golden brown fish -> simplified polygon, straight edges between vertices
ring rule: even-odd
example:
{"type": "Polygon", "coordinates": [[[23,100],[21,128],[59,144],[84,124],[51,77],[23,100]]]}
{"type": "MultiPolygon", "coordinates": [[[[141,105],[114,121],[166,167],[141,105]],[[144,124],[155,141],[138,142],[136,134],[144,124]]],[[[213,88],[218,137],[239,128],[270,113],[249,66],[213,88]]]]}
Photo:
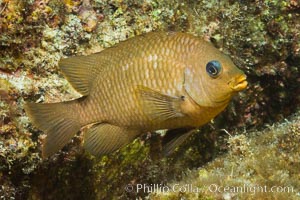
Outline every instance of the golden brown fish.
{"type": "MultiPolygon", "coordinates": [[[[197,37],[183,33],[152,32],[132,38],[102,52],[87,56],[80,56],[63,59],[59,64],[61,69],[65,76],[75,89],[83,95],[81,98],[66,102],[41,104],[33,103],[26,103],[25,109],[33,124],[47,134],[43,148],[43,157],[50,156],[59,150],[84,126],[94,124],[87,132],[84,139],[84,147],[93,154],[97,156],[112,152],[129,143],[141,134],[161,129],[174,129],[199,127],[208,122],[225,108],[233,95],[247,86],[246,75],[234,65],[232,61],[209,43],[197,37]]],[[[178,135],[168,143],[168,150],[181,143],[191,132],[187,131],[178,135]]]]}

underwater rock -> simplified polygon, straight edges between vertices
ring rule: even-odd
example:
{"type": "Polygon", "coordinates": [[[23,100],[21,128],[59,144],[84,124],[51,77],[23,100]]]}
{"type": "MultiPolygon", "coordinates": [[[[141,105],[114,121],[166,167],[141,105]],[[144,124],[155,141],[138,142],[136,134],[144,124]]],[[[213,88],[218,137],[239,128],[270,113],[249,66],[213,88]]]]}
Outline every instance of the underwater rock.
{"type": "MultiPolygon", "coordinates": [[[[260,129],[266,125],[285,119],[298,110],[300,98],[299,68],[300,64],[299,5],[298,1],[201,1],[170,1],[94,0],[87,1],[91,7],[83,7],[83,1],[57,0],[0,0],[0,98],[0,186],[0,197],[20,199],[40,199],[77,198],[98,199],[118,197],[125,198],[146,197],[147,193],[130,193],[123,191],[126,184],[147,183],[166,183],[178,181],[193,168],[197,168],[215,159],[210,169],[207,164],[200,174],[207,174],[202,179],[203,183],[214,176],[218,171],[218,160],[222,160],[219,164],[223,167],[218,178],[225,178],[224,173],[230,166],[231,160],[247,160],[248,155],[257,166],[256,171],[246,171],[243,164],[233,163],[235,167],[241,166],[235,177],[229,180],[233,183],[243,178],[245,172],[248,178],[269,184],[278,182],[280,177],[284,183],[299,184],[292,167],[297,166],[298,137],[290,129],[276,139],[271,132],[267,132],[265,139],[259,134],[272,153],[262,157],[252,155],[263,155],[265,149],[258,147],[251,151],[256,136],[251,134],[256,128],[260,129]],[[171,30],[188,32],[211,40],[215,46],[231,57],[235,64],[246,72],[250,84],[247,90],[239,95],[223,114],[202,129],[179,148],[168,158],[161,158],[161,135],[149,132],[142,140],[137,140],[117,153],[97,160],[86,155],[80,147],[82,136],[78,135],[58,154],[51,159],[42,162],[40,150],[43,135],[31,125],[23,109],[24,100],[40,102],[57,102],[80,97],[58,73],[57,62],[63,57],[93,53],[99,49],[106,48],[126,39],[153,30],[171,30]],[[257,164],[265,158],[264,165],[271,171],[277,172],[275,176],[264,171],[264,166],[257,164]],[[228,137],[228,133],[245,133],[232,137],[230,145],[226,142],[228,137]],[[269,142],[280,148],[280,153],[268,146],[269,142]],[[267,175],[258,178],[256,174],[267,175]],[[93,18],[87,17],[90,12],[93,18]]],[[[281,130],[279,124],[275,129],[281,130]]],[[[296,125],[291,129],[298,130],[296,125]]]]}
{"type": "Polygon", "coordinates": [[[262,131],[254,131],[247,132],[247,136],[244,134],[230,136],[228,140],[229,149],[228,153],[215,159],[211,162],[198,169],[193,170],[180,181],[167,184],[171,192],[154,192],[150,195],[150,199],[175,199],[180,197],[187,199],[282,199],[299,199],[300,182],[298,170],[300,165],[299,154],[300,156],[300,148],[299,144],[300,138],[300,112],[298,111],[294,116],[282,122],[270,125],[262,131]]]}

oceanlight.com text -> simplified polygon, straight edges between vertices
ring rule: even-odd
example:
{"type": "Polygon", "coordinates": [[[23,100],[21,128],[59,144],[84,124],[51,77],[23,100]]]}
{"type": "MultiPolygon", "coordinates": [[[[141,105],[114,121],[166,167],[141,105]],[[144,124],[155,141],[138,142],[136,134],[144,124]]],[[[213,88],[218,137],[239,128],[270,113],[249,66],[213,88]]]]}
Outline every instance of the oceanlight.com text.
{"type": "Polygon", "coordinates": [[[265,186],[251,185],[244,184],[241,186],[220,186],[216,184],[211,184],[210,186],[209,184],[208,190],[213,193],[249,193],[253,194],[258,193],[293,193],[295,192],[293,187],[291,186],[269,186],[263,185],[265,186]]]}
{"type": "Polygon", "coordinates": [[[126,192],[133,193],[160,193],[165,194],[174,192],[187,193],[198,193],[202,192],[219,193],[248,193],[252,194],[261,193],[292,193],[296,192],[292,186],[266,186],[250,185],[244,184],[240,186],[221,186],[217,184],[211,184],[207,186],[199,187],[192,184],[175,184],[171,185],[155,184],[129,184],[124,187],[126,192]]]}

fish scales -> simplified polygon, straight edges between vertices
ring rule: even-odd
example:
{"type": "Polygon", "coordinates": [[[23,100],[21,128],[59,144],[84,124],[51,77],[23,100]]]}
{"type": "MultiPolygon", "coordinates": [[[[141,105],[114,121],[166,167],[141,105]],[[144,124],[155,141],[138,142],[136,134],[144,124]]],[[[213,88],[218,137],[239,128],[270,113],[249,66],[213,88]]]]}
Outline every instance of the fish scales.
{"type": "MultiPolygon", "coordinates": [[[[88,121],[95,120],[95,122],[101,119],[105,121],[112,121],[113,124],[120,124],[127,127],[139,125],[143,122],[144,126],[150,123],[141,112],[141,110],[137,109],[138,105],[136,105],[137,101],[134,97],[135,93],[135,85],[142,85],[157,90],[161,90],[164,94],[169,90],[174,91],[178,93],[179,88],[175,87],[182,82],[183,77],[182,68],[174,62],[177,59],[164,54],[164,50],[159,46],[164,46],[160,44],[148,42],[152,49],[156,49],[155,45],[158,46],[158,52],[153,51],[145,52],[144,53],[143,57],[134,60],[130,59],[125,59],[119,64],[113,63],[112,67],[106,65],[107,69],[113,68],[113,70],[107,70],[103,72],[97,82],[97,86],[92,91],[90,98],[99,100],[99,102],[89,104],[92,105],[97,105],[97,107],[83,108],[85,110],[98,110],[99,111],[97,115],[91,112],[93,115],[87,117],[88,121]],[[171,82],[166,78],[171,73],[175,77],[181,77],[174,80],[177,82],[171,82]],[[149,81],[145,81],[144,71],[150,71],[149,81]],[[115,105],[109,109],[101,110],[109,105],[115,105]],[[123,66],[127,66],[127,70],[123,70],[123,66]],[[102,100],[101,96],[105,96],[105,101],[102,100]],[[108,87],[114,83],[115,87],[108,87]],[[118,113],[124,113],[121,117],[118,113]],[[167,56],[169,60],[165,60],[167,56]],[[105,77],[103,81],[101,77],[105,77]],[[110,94],[107,96],[104,94],[110,94]],[[132,117],[136,116],[140,118],[132,117]],[[143,66],[142,71],[141,66],[143,66]]],[[[146,44],[143,48],[147,49],[146,44]]],[[[175,95],[175,93],[170,95],[175,95]]]]}
{"type": "Polygon", "coordinates": [[[25,109],[30,118],[36,126],[47,133],[43,150],[43,156],[48,157],[63,147],[80,128],[90,124],[95,124],[85,133],[84,147],[93,154],[97,156],[112,152],[129,143],[135,138],[144,133],[161,129],[173,130],[183,128],[190,131],[178,134],[165,146],[168,151],[172,150],[191,134],[191,129],[198,127],[208,122],[225,108],[233,95],[246,88],[247,83],[245,74],[235,66],[230,59],[207,42],[190,34],[180,33],[154,32],[135,37],[99,53],[88,56],[80,56],[63,59],[60,63],[61,70],[75,89],[84,96],[80,99],[67,102],[48,104],[26,103],[25,109]],[[51,121],[51,124],[47,124],[46,120],[51,121]]]}

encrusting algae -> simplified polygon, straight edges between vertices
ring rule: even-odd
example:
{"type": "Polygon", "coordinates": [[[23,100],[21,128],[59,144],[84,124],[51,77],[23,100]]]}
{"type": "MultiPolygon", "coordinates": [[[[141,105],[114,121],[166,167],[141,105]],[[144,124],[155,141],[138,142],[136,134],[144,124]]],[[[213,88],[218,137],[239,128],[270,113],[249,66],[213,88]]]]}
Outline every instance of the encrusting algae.
{"type": "MultiPolygon", "coordinates": [[[[143,193],[130,193],[123,190],[128,183],[166,184],[179,182],[190,170],[197,169],[207,163],[211,169],[206,178],[211,183],[216,183],[216,178],[228,187],[228,177],[238,185],[245,183],[256,183],[255,178],[272,185],[293,185],[299,190],[299,143],[298,137],[288,131],[286,126],[281,130],[274,126],[274,136],[268,132],[261,132],[265,139],[261,139],[256,131],[280,121],[280,125],[299,109],[300,69],[299,1],[277,1],[273,0],[259,1],[176,1],[149,0],[145,1],[119,0],[90,0],[90,6],[80,1],[36,0],[0,0],[0,79],[5,80],[0,90],[0,153],[0,199],[121,199],[152,198],[143,193]],[[201,134],[192,134],[173,154],[166,158],[161,156],[162,136],[155,132],[145,134],[117,152],[97,159],[82,151],[81,142],[88,127],[72,138],[60,153],[42,162],[40,148],[45,134],[33,127],[23,109],[23,102],[61,102],[79,97],[57,70],[60,57],[75,55],[88,55],[134,36],[154,30],[175,31],[187,32],[210,40],[215,46],[230,57],[247,75],[248,87],[233,98],[228,107],[211,122],[201,127],[201,134]],[[239,148],[234,147],[235,159],[231,159],[231,143],[227,144],[228,132],[231,136],[242,134],[243,142],[234,144],[243,146],[239,155],[239,148]],[[277,132],[285,132],[283,141],[278,142],[275,136],[277,132]],[[249,142],[253,144],[253,150],[245,151],[245,144],[248,149],[249,142]],[[220,169],[224,162],[228,173],[220,169]],[[238,169],[231,163],[244,166],[238,169]],[[249,171],[249,159],[253,167],[249,171]],[[253,139],[249,134],[254,130],[253,139]],[[96,28],[93,23],[96,18],[97,22],[96,28]],[[86,18],[90,13],[93,18],[86,18]],[[275,150],[270,151],[268,145],[275,150]]],[[[264,193],[259,197],[242,193],[230,198],[251,199],[293,199],[290,195],[272,197],[270,193],[264,193]]],[[[179,191],[171,196],[161,195],[156,199],[196,199],[179,191]]],[[[212,199],[229,198],[228,195],[223,197],[200,193],[197,199],[212,199]]],[[[199,176],[193,175],[195,181],[199,180],[199,176]]],[[[295,193],[295,199],[299,199],[299,193],[295,193]]],[[[198,186],[204,185],[202,181],[198,186]]],[[[191,183],[189,178],[186,183],[191,183]]]]}
{"type": "Polygon", "coordinates": [[[49,157],[59,150],[85,125],[94,125],[86,132],[84,140],[84,146],[88,151],[97,156],[110,153],[129,143],[142,134],[151,131],[163,129],[169,129],[168,135],[179,129],[185,128],[183,133],[171,135],[165,145],[165,153],[169,153],[193,133],[193,129],[207,123],[225,108],[234,94],[247,87],[246,75],[234,65],[232,61],[209,43],[203,40],[188,34],[171,32],[154,32],[135,37],[99,53],[86,56],[73,57],[61,60],[59,65],[63,73],[74,88],[83,95],[81,98],[66,102],[45,104],[27,103],[25,109],[32,122],[40,129],[47,133],[43,148],[43,157],[49,157]]]}

